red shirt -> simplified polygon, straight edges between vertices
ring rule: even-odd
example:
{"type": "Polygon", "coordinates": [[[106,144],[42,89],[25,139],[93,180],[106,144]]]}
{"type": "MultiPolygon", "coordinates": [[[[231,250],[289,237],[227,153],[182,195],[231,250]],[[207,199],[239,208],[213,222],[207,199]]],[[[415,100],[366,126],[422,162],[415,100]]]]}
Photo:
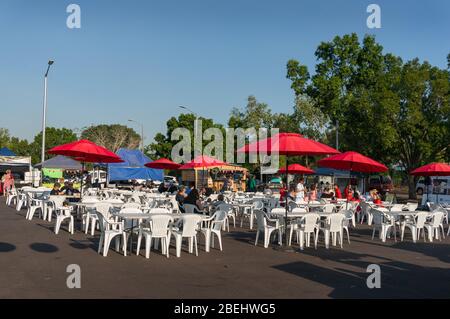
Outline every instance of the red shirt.
{"type": "Polygon", "coordinates": [[[335,187],[335,197],[339,199],[343,198],[342,197],[341,191],[340,191],[339,187],[335,187]]]}

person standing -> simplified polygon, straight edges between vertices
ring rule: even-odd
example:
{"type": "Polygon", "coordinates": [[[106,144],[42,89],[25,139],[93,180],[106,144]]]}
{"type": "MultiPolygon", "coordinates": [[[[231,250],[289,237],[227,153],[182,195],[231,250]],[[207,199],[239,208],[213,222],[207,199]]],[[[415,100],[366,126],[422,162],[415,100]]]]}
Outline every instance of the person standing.
{"type": "Polygon", "coordinates": [[[335,196],[337,199],[341,199],[342,197],[341,191],[340,190],[338,184],[335,183],[334,186],[334,190],[335,196]]]}
{"type": "Polygon", "coordinates": [[[14,186],[14,178],[12,174],[11,170],[8,169],[4,175],[2,176],[3,190],[3,196],[5,196],[14,186]]]}
{"type": "Polygon", "coordinates": [[[304,179],[300,178],[299,183],[298,183],[296,188],[297,192],[296,195],[297,201],[303,201],[305,195],[304,179]]]}
{"type": "Polygon", "coordinates": [[[256,181],[253,175],[252,174],[249,178],[248,187],[248,191],[251,192],[256,192],[256,181]]]}

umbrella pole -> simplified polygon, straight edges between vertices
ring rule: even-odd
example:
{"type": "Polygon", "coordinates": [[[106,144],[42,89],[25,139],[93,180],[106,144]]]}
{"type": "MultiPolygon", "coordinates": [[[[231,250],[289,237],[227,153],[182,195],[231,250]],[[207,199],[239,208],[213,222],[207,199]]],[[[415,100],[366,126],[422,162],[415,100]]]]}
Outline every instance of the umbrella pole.
{"type": "Polygon", "coordinates": [[[285,234],[285,238],[286,248],[288,245],[288,235],[287,228],[288,210],[288,192],[289,194],[288,178],[289,174],[288,169],[288,156],[286,155],[286,190],[285,209],[285,221],[284,226],[285,234]]]}
{"type": "Polygon", "coordinates": [[[84,172],[85,164],[86,163],[82,162],[81,180],[80,191],[80,200],[82,199],[83,193],[83,182],[84,172]]]}

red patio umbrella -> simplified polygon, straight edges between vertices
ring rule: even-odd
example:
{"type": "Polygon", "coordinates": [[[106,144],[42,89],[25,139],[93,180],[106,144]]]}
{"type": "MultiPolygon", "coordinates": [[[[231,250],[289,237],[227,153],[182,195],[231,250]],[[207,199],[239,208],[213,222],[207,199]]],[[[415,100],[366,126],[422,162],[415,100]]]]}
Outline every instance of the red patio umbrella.
{"type": "MultiPolygon", "coordinates": [[[[319,166],[337,169],[340,170],[349,170],[349,182],[350,184],[351,172],[370,173],[374,173],[385,172],[389,169],[384,165],[368,157],[356,152],[351,151],[335,155],[318,161],[319,166]]],[[[346,209],[348,206],[348,196],[347,200],[346,209]]]]}
{"type": "MultiPolygon", "coordinates": [[[[450,165],[449,165],[445,163],[432,163],[425,165],[414,170],[410,173],[411,175],[420,176],[450,176],[450,165]]],[[[439,194],[437,191],[436,198],[436,202],[438,203],[439,194]]],[[[428,200],[428,185],[427,187],[427,202],[428,200]]]]}
{"type": "MultiPolygon", "coordinates": [[[[50,154],[62,155],[72,157],[76,160],[82,162],[82,170],[84,171],[84,162],[101,163],[113,163],[124,162],[121,158],[114,153],[105,148],[94,143],[88,140],[80,140],[74,142],[57,146],[46,152],[50,154]]],[[[83,179],[81,181],[80,192],[82,197],[83,179]]]]}
{"type": "Polygon", "coordinates": [[[161,158],[152,162],[146,163],[145,166],[149,168],[160,169],[167,169],[171,170],[174,169],[178,169],[182,166],[166,158],[161,158]]]}
{"type": "Polygon", "coordinates": [[[346,170],[363,173],[372,173],[385,172],[389,169],[384,165],[368,157],[356,152],[350,151],[344,153],[338,154],[318,161],[318,165],[325,167],[332,168],[340,170],[346,170]]]}
{"type": "Polygon", "coordinates": [[[314,172],[314,171],[310,169],[299,164],[292,164],[288,166],[287,170],[285,169],[287,168],[281,168],[278,172],[281,174],[285,174],[286,172],[287,171],[291,174],[313,174],[314,172]]]}
{"type": "Polygon", "coordinates": [[[410,173],[411,175],[424,176],[450,176],[450,165],[443,163],[431,163],[426,165],[425,165],[414,170],[410,173]]]}
{"type": "MultiPolygon", "coordinates": [[[[280,133],[273,136],[247,145],[236,151],[242,153],[257,154],[261,152],[269,154],[275,153],[286,156],[286,166],[285,170],[286,174],[286,187],[288,184],[288,176],[289,172],[288,159],[289,156],[305,156],[303,155],[316,156],[334,154],[338,154],[339,151],[324,144],[308,139],[297,133],[280,133]]],[[[287,226],[288,212],[288,206],[286,201],[285,210],[285,234],[286,246],[288,242],[287,226]]],[[[288,248],[287,251],[294,251],[288,248]]]]}
{"type": "Polygon", "coordinates": [[[263,152],[269,154],[274,152],[280,155],[295,156],[300,156],[305,155],[314,156],[334,154],[338,154],[340,152],[324,144],[308,139],[297,133],[279,133],[272,137],[248,144],[236,151],[242,153],[258,153],[263,152]]]}

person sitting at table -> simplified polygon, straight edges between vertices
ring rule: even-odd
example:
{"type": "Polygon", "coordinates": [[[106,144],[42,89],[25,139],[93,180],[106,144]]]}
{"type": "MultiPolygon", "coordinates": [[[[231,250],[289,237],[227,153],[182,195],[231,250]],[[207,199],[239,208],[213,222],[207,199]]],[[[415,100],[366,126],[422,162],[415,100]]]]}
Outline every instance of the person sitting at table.
{"type": "Polygon", "coordinates": [[[64,191],[63,194],[68,196],[72,196],[81,192],[73,187],[73,182],[68,182],[67,186],[64,191]]]}
{"type": "Polygon", "coordinates": [[[200,195],[198,190],[194,188],[190,192],[184,200],[183,203],[183,205],[188,204],[196,206],[197,209],[196,212],[201,213],[202,213],[203,207],[203,205],[200,199],[200,195]]]}
{"type": "Polygon", "coordinates": [[[297,196],[296,187],[294,186],[290,186],[289,192],[287,194],[288,202],[291,201],[296,201],[296,194],[297,196]]]}
{"type": "Polygon", "coordinates": [[[332,195],[332,193],[328,187],[326,187],[323,192],[321,196],[321,198],[333,198],[331,197],[335,194],[332,195]]]}
{"type": "Polygon", "coordinates": [[[344,193],[345,197],[347,200],[351,200],[353,197],[353,193],[354,193],[352,188],[350,184],[349,183],[345,189],[344,193]]]}
{"type": "Polygon", "coordinates": [[[50,195],[54,196],[55,195],[60,195],[61,193],[60,187],[61,187],[60,183],[56,182],[57,183],[54,183],[52,190],[51,189],[50,195]]]}
{"type": "Polygon", "coordinates": [[[371,197],[374,204],[380,205],[382,203],[381,201],[381,197],[379,195],[377,190],[375,189],[374,189],[369,192],[371,197]]]}
{"type": "Polygon", "coordinates": [[[355,202],[359,202],[361,201],[360,197],[359,192],[355,192],[351,200],[349,201],[355,202]]]}
{"type": "Polygon", "coordinates": [[[217,201],[214,201],[212,204],[213,207],[216,208],[223,204],[226,204],[224,195],[223,194],[219,194],[217,198],[217,201]]]}
{"type": "Polygon", "coordinates": [[[309,200],[312,201],[316,201],[317,199],[317,189],[315,184],[311,185],[311,188],[309,192],[309,200]]]}
{"type": "Polygon", "coordinates": [[[60,189],[60,194],[65,193],[65,192],[68,187],[69,182],[68,181],[64,181],[63,179],[63,185],[60,189]]]}
{"type": "Polygon", "coordinates": [[[337,199],[341,199],[342,198],[342,194],[338,185],[338,184],[335,183],[334,186],[334,190],[335,196],[337,199]]]}

